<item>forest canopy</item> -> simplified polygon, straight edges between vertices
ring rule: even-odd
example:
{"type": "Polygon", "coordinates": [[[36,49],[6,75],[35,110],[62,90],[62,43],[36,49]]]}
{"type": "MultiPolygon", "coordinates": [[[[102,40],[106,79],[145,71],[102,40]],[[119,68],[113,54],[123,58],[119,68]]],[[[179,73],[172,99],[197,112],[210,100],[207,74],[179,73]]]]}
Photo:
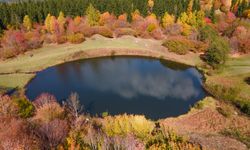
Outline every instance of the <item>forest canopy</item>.
{"type": "MultiPolygon", "coordinates": [[[[0,26],[7,27],[7,25],[17,25],[22,22],[25,15],[29,16],[33,22],[43,22],[47,15],[50,14],[55,16],[59,15],[60,11],[64,12],[65,16],[69,16],[73,17],[78,16],[83,16],[86,10],[90,3],[97,9],[102,13],[107,11],[117,16],[124,13],[128,13],[128,19],[131,20],[131,16],[130,14],[136,10],[139,10],[142,15],[144,16],[148,15],[148,0],[87,0],[48,0],[36,1],[28,0],[30,1],[25,1],[14,3],[0,3],[0,26]]],[[[163,17],[165,12],[169,12],[168,13],[178,17],[181,13],[186,11],[188,6],[189,0],[155,0],[152,9],[152,13],[159,17],[163,17]]],[[[200,4],[199,0],[194,0],[193,5],[193,11],[200,9],[200,4]]]]}

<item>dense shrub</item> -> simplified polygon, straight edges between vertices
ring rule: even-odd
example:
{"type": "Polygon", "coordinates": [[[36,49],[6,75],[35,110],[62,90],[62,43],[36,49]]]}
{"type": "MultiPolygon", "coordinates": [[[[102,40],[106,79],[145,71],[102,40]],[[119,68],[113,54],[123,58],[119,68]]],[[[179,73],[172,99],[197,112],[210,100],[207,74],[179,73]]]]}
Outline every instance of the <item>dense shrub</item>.
{"type": "Polygon", "coordinates": [[[241,53],[249,53],[250,51],[249,47],[250,45],[250,28],[246,26],[240,25],[236,27],[235,27],[232,33],[232,36],[230,40],[230,44],[232,45],[235,50],[241,53]]]}
{"type": "Polygon", "coordinates": [[[204,26],[204,27],[200,29],[200,33],[199,38],[201,41],[205,41],[209,42],[214,40],[215,37],[219,36],[218,32],[212,27],[208,25],[204,26]]]}
{"type": "Polygon", "coordinates": [[[62,118],[64,117],[64,110],[58,103],[54,102],[50,103],[47,103],[43,105],[37,109],[36,110],[36,116],[35,114],[34,119],[42,123],[46,123],[51,121],[57,118],[61,119],[62,118]]]}
{"type": "Polygon", "coordinates": [[[152,131],[154,127],[154,123],[150,121],[147,120],[144,116],[132,115],[128,115],[124,114],[126,115],[119,115],[114,117],[110,117],[110,116],[104,118],[103,129],[106,134],[110,136],[121,135],[135,134],[136,137],[143,139],[147,137],[152,131]]]}
{"type": "Polygon", "coordinates": [[[67,38],[68,42],[76,44],[81,43],[84,41],[85,41],[84,35],[80,33],[75,33],[77,34],[71,34],[67,36],[67,38]]]}
{"type": "Polygon", "coordinates": [[[173,52],[178,54],[183,55],[187,54],[189,50],[188,46],[180,39],[175,39],[173,40],[166,40],[163,44],[163,46],[167,47],[170,52],[173,52]]]}
{"type": "Polygon", "coordinates": [[[33,103],[36,108],[37,109],[41,107],[46,104],[52,103],[56,103],[57,101],[54,95],[52,95],[48,93],[43,93],[39,95],[33,102],[33,103]]]}
{"type": "Polygon", "coordinates": [[[31,102],[24,98],[16,98],[18,99],[14,99],[14,101],[17,105],[18,107],[18,113],[20,117],[27,118],[32,116],[34,112],[34,107],[31,102]]]}
{"type": "Polygon", "coordinates": [[[161,40],[164,39],[164,35],[161,29],[157,28],[159,29],[156,29],[151,32],[150,31],[150,36],[155,39],[157,40],[161,40]]]}
{"type": "Polygon", "coordinates": [[[31,49],[36,49],[42,47],[43,41],[43,40],[39,32],[39,31],[36,30],[32,32],[27,32],[25,35],[25,39],[27,39],[28,48],[31,49]]]}
{"type": "Polygon", "coordinates": [[[220,66],[224,64],[227,58],[229,51],[230,51],[229,44],[227,41],[220,37],[214,37],[213,41],[210,41],[209,47],[208,48],[205,54],[205,59],[208,64],[215,68],[220,66]]]}
{"type": "Polygon", "coordinates": [[[199,145],[193,144],[184,139],[183,137],[178,135],[172,130],[164,126],[160,126],[159,128],[155,128],[151,137],[147,140],[146,145],[146,149],[153,150],[157,149],[161,149],[180,150],[189,150],[193,149],[196,150],[200,150],[201,148],[199,145]]]}
{"type": "Polygon", "coordinates": [[[25,149],[31,150],[38,149],[43,149],[42,147],[42,143],[40,139],[36,134],[36,132],[35,130],[29,122],[25,120],[11,117],[8,117],[0,116],[0,149],[25,149]]]}
{"type": "Polygon", "coordinates": [[[95,26],[97,27],[92,27],[94,31],[94,34],[99,34],[105,37],[112,38],[113,36],[113,32],[108,28],[104,26],[95,26]]]}
{"type": "Polygon", "coordinates": [[[14,115],[14,116],[18,114],[18,108],[9,96],[0,96],[0,116],[9,115],[14,115]]]}
{"type": "Polygon", "coordinates": [[[172,39],[165,40],[162,45],[168,48],[169,51],[172,52],[182,55],[184,55],[188,53],[190,51],[197,52],[201,52],[205,51],[206,47],[206,44],[202,43],[203,42],[198,42],[194,41],[181,38],[170,38],[172,39]]]}
{"type": "Polygon", "coordinates": [[[113,27],[112,26],[116,19],[116,15],[115,17],[114,15],[109,13],[110,12],[105,12],[106,13],[102,13],[100,16],[99,24],[102,26],[105,25],[109,27],[113,27]]]}
{"type": "Polygon", "coordinates": [[[238,40],[239,43],[238,44],[239,48],[238,46],[239,50],[238,48],[239,52],[244,53],[250,53],[250,38],[249,40],[250,36],[249,35],[249,38],[239,39],[238,40]]]}
{"type": "Polygon", "coordinates": [[[39,133],[41,137],[43,142],[46,149],[56,149],[56,148],[59,144],[63,143],[63,142],[68,134],[69,128],[66,120],[63,120],[55,119],[47,123],[42,124],[39,128],[39,133]]]}
{"type": "Polygon", "coordinates": [[[12,55],[16,55],[24,52],[27,51],[28,47],[27,40],[25,39],[25,35],[23,31],[17,30],[9,30],[4,32],[4,37],[3,35],[1,44],[3,48],[3,49],[11,51],[14,54],[12,55]]]}
{"type": "Polygon", "coordinates": [[[200,40],[208,43],[209,45],[207,50],[205,54],[205,59],[208,64],[215,68],[224,64],[227,58],[227,56],[230,50],[229,42],[224,39],[224,38],[219,36],[218,32],[210,26],[209,27],[208,25],[202,28],[201,27],[199,38],[200,40]]]}

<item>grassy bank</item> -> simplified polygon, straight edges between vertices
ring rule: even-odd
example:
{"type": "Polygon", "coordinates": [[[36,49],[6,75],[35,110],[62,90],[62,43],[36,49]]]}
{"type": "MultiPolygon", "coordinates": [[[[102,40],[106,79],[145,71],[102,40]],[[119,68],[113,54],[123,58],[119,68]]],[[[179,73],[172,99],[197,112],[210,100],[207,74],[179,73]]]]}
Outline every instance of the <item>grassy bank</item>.
{"type": "Polygon", "coordinates": [[[190,53],[186,55],[179,55],[172,53],[168,52],[168,50],[161,45],[162,41],[153,40],[147,39],[141,39],[133,37],[127,36],[125,37],[112,39],[103,37],[98,35],[95,35],[84,42],[80,44],[73,44],[51,45],[47,45],[42,48],[31,51],[28,52],[15,58],[0,62],[0,81],[0,87],[24,87],[29,80],[34,77],[35,72],[42,70],[55,65],[70,61],[81,59],[115,55],[145,56],[150,57],[161,58],[179,62],[190,65],[194,66],[201,62],[199,58],[198,54],[190,53]]]}
{"type": "Polygon", "coordinates": [[[230,58],[227,62],[224,68],[216,72],[209,76],[206,76],[205,86],[208,91],[214,96],[218,99],[220,99],[231,103],[238,107],[241,111],[249,115],[250,115],[250,86],[246,81],[246,79],[250,77],[250,55],[246,55],[235,58],[230,58]]]}

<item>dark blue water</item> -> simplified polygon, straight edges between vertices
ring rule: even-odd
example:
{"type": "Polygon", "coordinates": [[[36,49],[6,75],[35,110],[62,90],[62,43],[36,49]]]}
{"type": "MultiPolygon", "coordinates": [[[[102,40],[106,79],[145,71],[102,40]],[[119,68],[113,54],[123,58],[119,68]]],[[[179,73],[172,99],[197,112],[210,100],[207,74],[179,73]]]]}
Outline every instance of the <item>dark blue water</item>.
{"type": "Polygon", "coordinates": [[[107,111],[111,115],[121,114],[125,113],[130,114],[142,114],[151,119],[157,119],[172,116],[177,116],[186,113],[193,104],[204,97],[206,92],[202,89],[201,74],[194,68],[185,66],[171,62],[161,61],[153,59],[143,58],[121,57],[116,57],[114,58],[102,58],[85,60],[72,62],[52,67],[38,73],[36,77],[28,84],[26,94],[29,99],[33,100],[43,92],[47,92],[55,95],[60,102],[69,96],[71,92],[77,92],[80,97],[81,103],[84,107],[85,111],[93,115],[100,114],[107,111]]]}

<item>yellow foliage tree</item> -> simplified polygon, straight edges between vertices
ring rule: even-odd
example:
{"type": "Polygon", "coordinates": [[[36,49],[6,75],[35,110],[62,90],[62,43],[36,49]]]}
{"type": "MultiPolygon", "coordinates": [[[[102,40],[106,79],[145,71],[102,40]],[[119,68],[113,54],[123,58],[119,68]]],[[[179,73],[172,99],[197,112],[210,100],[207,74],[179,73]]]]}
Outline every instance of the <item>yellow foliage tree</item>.
{"type": "Polygon", "coordinates": [[[55,16],[51,16],[50,19],[50,25],[49,23],[50,27],[49,28],[51,33],[54,33],[56,30],[56,24],[57,20],[55,16]]]}
{"type": "Polygon", "coordinates": [[[193,6],[194,0],[189,0],[187,11],[188,15],[190,13],[192,13],[193,6]]]}
{"type": "Polygon", "coordinates": [[[64,16],[64,14],[61,10],[57,19],[59,26],[60,31],[63,32],[64,32],[64,27],[66,20],[64,16]]]}
{"type": "Polygon", "coordinates": [[[152,12],[154,5],[154,0],[148,0],[149,13],[153,13],[152,12]]]}
{"type": "Polygon", "coordinates": [[[86,13],[88,23],[90,26],[94,26],[99,25],[100,15],[100,14],[99,10],[95,9],[93,5],[91,4],[90,4],[87,9],[85,13],[86,13]]]}
{"type": "Polygon", "coordinates": [[[174,24],[175,20],[175,16],[173,15],[168,14],[168,12],[165,12],[165,13],[162,19],[162,26],[165,28],[170,25],[174,24]]]}
{"type": "Polygon", "coordinates": [[[45,25],[46,30],[49,32],[50,32],[50,28],[51,24],[50,26],[51,19],[51,15],[49,13],[46,18],[44,23],[45,25]]]}
{"type": "Polygon", "coordinates": [[[205,19],[204,21],[205,13],[202,11],[195,12],[197,11],[193,12],[187,14],[186,12],[182,13],[181,14],[179,18],[178,19],[179,24],[181,22],[182,24],[186,24],[193,27],[198,28],[203,27],[205,24],[205,19]]]}
{"type": "Polygon", "coordinates": [[[191,26],[185,23],[180,23],[182,27],[182,33],[185,37],[186,36],[190,35],[192,28],[191,26]]]}
{"type": "Polygon", "coordinates": [[[32,22],[28,15],[25,15],[24,19],[23,20],[23,25],[26,29],[26,30],[30,31],[32,27],[32,22]]]}

